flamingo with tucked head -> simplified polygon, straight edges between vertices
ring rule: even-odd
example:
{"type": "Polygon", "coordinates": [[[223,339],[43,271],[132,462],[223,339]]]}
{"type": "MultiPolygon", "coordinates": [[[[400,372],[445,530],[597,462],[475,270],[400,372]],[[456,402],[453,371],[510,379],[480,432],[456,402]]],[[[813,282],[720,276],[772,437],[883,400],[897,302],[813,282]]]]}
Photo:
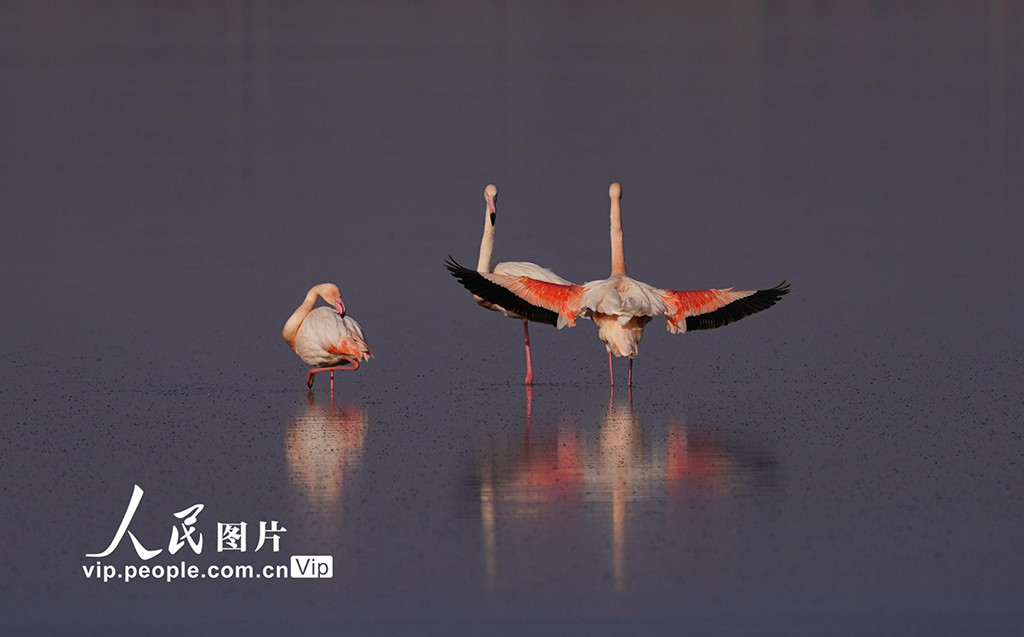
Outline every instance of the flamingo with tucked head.
{"type": "MultiPolygon", "coordinates": [[[[477,270],[481,273],[493,273],[506,276],[524,277],[559,285],[572,285],[569,281],[563,279],[550,270],[530,262],[502,262],[491,268],[491,259],[493,251],[497,214],[496,210],[497,188],[492,184],[485,187],[484,196],[486,202],[484,232],[481,242],[477,270]]],[[[530,386],[533,382],[533,375],[528,323],[532,319],[530,314],[520,314],[480,296],[475,296],[477,303],[487,309],[502,313],[505,317],[523,320],[527,372],[524,383],[530,386]]]]}
{"type": "Polygon", "coordinates": [[[364,339],[360,325],[346,314],[346,308],[337,285],[326,283],[315,286],[309,290],[303,302],[285,323],[282,333],[284,340],[301,359],[311,367],[307,376],[307,386],[313,388],[314,374],[330,370],[330,388],[333,393],[334,381],[334,371],[347,370],[356,371],[359,367],[359,362],[374,357],[364,339]],[[331,307],[314,308],[317,298],[323,298],[331,307]]]}
{"type": "Polygon", "coordinates": [[[610,382],[613,386],[612,357],[629,357],[629,384],[632,385],[632,367],[645,326],[655,316],[664,315],[670,334],[721,327],[771,307],[791,289],[785,282],[767,290],[737,291],[731,288],[688,291],[679,291],[657,288],[626,276],[620,204],[621,185],[613,182],[609,189],[610,201],[612,269],[610,278],[588,282],[583,285],[552,283],[527,276],[472,271],[450,260],[445,266],[474,295],[531,320],[553,324],[559,328],[575,326],[577,318],[591,319],[599,326],[599,337],[607,349],[610,382]]]}

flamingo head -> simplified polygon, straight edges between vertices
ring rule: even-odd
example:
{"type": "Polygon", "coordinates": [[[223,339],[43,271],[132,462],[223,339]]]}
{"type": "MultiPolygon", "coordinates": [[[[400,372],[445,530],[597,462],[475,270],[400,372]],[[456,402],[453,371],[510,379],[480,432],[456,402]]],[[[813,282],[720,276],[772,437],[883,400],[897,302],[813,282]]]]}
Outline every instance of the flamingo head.
{"type": "Polygon", "coordinates": [[[487,213],[491,225],[494,226],[496,222],[496,208],[497,188],[492,183],[485,188],[484,194],[487,205],[487,213]]]}
{"type": "Polygon", "coordinates": [[[343,317],[347,311],[343,302],[339,288],[333,284],[323,284],[318,287],[318,295],[335,308],[343,317]]]}

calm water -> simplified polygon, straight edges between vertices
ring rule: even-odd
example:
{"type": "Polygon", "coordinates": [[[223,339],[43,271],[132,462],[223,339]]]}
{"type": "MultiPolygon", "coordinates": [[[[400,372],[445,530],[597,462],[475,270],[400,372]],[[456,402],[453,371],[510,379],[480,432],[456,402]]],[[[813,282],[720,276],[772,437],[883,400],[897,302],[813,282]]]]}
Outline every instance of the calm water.
{"type": "MultiPolygon", "coordinates": [[[[1024,469],[1021,211],[1024,207],[1024,6],[1009,2],[892,3],[532,4],[357,5],[272,3],[4,3],[0,29],[0,282],[6,336],[0,368],[0,627],[23,633],[510,634],[1016,634],[1024,631],[1024,469]],[[608,275],[607,184],[621,180],[629,274],[665,288],[768,287],[787,277],[795,290],[774,309],[724,329],[673,337],[652,322],[636,362],[636,388],[608,393],[604,352],[593,325],[532,330],[537,386],[526,392],[520,324],[481,310],[441,266],[446,256],[475,263],[487,182],[500,186],[496,259],[534,260],[577,282],[608,275]],[[129,528],[162,564],[279,564],[295,553],[334,555],[330,580],[96,581],[82,572],[113,535],[136,483],[146,491],[129,528]],[[304,367],[282,342],[279,329],[311,284],[337,282],[377,356],[355,374],[340,374],[332,402],[324,377],[307,393],[304,367]],[[283,524],[280,552],[217,553],[217,522],[283,524]],[[166,553],[174,515],[197,502],[204,552],[166,553]]],[[[127,537],[104,564],[140,564],[127,537]]]]}

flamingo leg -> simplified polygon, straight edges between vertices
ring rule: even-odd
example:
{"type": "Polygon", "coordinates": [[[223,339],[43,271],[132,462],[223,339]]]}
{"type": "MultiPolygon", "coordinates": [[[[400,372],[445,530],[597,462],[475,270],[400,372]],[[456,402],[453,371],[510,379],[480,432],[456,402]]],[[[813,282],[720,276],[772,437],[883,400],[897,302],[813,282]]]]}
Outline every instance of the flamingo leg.
{"type": "Polygon", "coordinates": [[[314,368],[310,369],[307,376],[307,384],[309,388],[313,388],[314,378],[314,374],[327,371],[331,371],[331,386],[333,391],[333,371],[354,371],[360,368],[358,361],[348,359],[350,364],[330,367],[314,368]]]}
{"type": "Polygon", "coordinates": [[[632,356],[629,360],[629,364],[628,385],[630,387],[632,387],[632,381],[633,363],[633,359],[632,356]]]}
{"type": "Polygon", "coordinates": [[[612,354],[609,350],[608,355],[608,364],[610,383],[611,386],[614,387],[614,380],[612,362],[612,354]]]}
{"type": "Polygon", "coordinates": [[[524,331],[526,362],[527,370],[525,380],[525,385],[532,385],[533,381],[533,376],[530,344],[528,326],[528,322],[523,320],[524,331]]]}

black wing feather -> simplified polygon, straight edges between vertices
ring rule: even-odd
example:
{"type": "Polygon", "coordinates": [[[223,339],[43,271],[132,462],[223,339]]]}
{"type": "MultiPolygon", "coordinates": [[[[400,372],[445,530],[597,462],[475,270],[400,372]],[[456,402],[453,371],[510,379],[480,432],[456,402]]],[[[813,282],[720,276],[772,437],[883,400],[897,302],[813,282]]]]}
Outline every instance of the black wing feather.
{"type": "Polygon", "coordinates": [[[783,296],[790,292],[790,285],[784,281],[778,285],[768,290],[760,290],[749,296],[732,302],[716,310],[705,314],[686,317],[686,331],[711,329],[724,326],[771,307],[783,296]]]}
{"type": "Polygon", "coordinates": [[[556,312],[534,305],[522,299],[509,290],[484,278],[479,272],[460,266],[450,255],[445,265],[449,272],[470,292],[492,304],[497,305],[530,321],[556,326],[558,317],[556,312]]]}

